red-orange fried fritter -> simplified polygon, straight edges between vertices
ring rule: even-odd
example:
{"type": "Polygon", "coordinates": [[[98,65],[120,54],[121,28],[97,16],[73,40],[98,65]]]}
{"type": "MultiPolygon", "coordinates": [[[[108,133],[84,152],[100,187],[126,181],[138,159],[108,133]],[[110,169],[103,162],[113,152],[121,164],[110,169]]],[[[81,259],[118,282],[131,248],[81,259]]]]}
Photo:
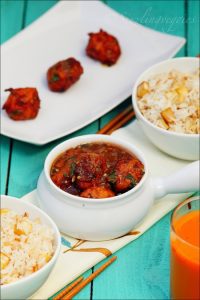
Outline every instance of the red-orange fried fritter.
{"type": "Polygon", "coordinates": [[[94,186],[94,187],[89,188],[83,191],[80,195],[81,197],[88,198],[94,198],[98,199],[111,197],[115,196],[115,193],[109,188],[104,186],[100,186],[98,187],[94,186]]]}
{"type": "Polygon", "coordinates": [[[87,55],[94,59],[99,61],[106,65],[110,66],[116,63],[121,53],[120,45],[119,44],[117,39],[113,36],[109,34],[101,29],[98,33],[89,33],[90,38],[87,46],[86,51],[87,55]]]}
{"type": "Polygon", "coordinates": [[[28,88],[18,88],[16,89],[10,88],[4,91],[10,91],[10,94],[7,100],[3,105],[3,109],[5,109],[7,113],[10,118],[17,121],[20,120],[26,120],[33,119],[37,116],[40,106],[40,101],[38,93],[36,88],[32,88],[26,87],[28,88]]]}
{"type": "Polygon", "coordinates": [[[130,159],[132,160],[126,161],[119,161],[116,166],[116,180],[115,187],[116,191],[120,192],[128,190],[138,184],[144,174],[143,165],[138,159],[134,158],[130,159]]]}
{"type": "Polygon", "coordinates": [[[92,152],[88,153],[80,153],[78,158],[78,162],[76,163],[75,174],[78,176],[77,185],[81,190],[84,190],[96,185],[100,185],[101,181],[102,181],[103,175],[106,171],[106,161],[102,155],[97,153],[93,153],[92,152]]]}
{"type": "Polygon", "coordinates": [[[50,89],[51,90],[55,92],[63,92],[65,91],[75,83],[79,79],[83,72],[83,68],[80,63],[80,62],[73,58],[68,58],[68,59],[61,61],[60,61],[48,69],[47,75],[48,85],[50,89]]]}

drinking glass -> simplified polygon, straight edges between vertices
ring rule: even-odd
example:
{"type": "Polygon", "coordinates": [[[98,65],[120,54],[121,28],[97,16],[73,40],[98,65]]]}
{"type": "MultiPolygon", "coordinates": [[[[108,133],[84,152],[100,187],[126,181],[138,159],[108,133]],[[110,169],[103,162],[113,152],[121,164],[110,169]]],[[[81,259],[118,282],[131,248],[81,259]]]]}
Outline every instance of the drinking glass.
{"type": "Polygon", "coordinates": [[[200,299],[200,197],[193,197],[186,200],[177,206],[172,215],[171,222],[170,245],[171,243],[171,270],[170,274],[171,294],[171,299],[200,299]]]}

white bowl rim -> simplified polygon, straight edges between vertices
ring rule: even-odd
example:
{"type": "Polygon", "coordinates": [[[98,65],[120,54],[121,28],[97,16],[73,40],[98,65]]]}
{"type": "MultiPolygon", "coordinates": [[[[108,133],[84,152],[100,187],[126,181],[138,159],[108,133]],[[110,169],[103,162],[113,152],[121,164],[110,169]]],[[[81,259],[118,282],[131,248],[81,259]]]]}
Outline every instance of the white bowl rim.
{"type": "MultiPolygon", "coordinates": [[[[99,204],[104,203],[116,202],[122,199],[139,190],[143,185],[147,179],[148,173],[148,165],[145,157],[143,153],[136,147],[130,143],[121,139],[114,137],[106,135],[100,134],[87,134],[89,135],[84,135],[72,138],[65,141],[59,144],[50,151],[45,160],[44,167],[44,173],[47,180],[51,187],[57,191],[57,192],[63,196],[82,203],[94,204],[99,203],[99,204]],[[59,151],[59,148],[62,148],[64,145],[77,140],[80,140],[80,143],[76,145],[80,145],[86,140],[90,138],[94,138],[94,141],[90,141],[90,143],[94,142],[98,142],[98,140],[102,139],[102,141],[110,143],[120,147],[134,154],[138,159],[142,161],[145,171],[141,180],[137,185],[126,192],[119,195],[107,198],[103,198],[99,199],[95,198],[90,198],[90,199],[70,194],[62,190],[54,183],[50,177],[49,170],[50,164],[49,160],[50,160],[52,155],[56,152],[59,152],[55,156],[57,157],[65,151],[73,147],[74,146],[66,146],[66,150],[59,151]]],[[[87,141],[84,142],[87,143],[87,141]]]]}
{"type": "Polygon", "coordinates": [[[197,57],[176,57],[178,58],[173,58],[165,60],[161,62],[155,64],[147,69],[142,73],[140,75],[134,85],[132,93],[132,101],[134,109],[141,119],[149,126],[163,134],[170,135],[168,136],[184,137],[186,138],[187,137],[190,139],[195,139],[199,137],[199,134],[194,134],[180,133],[166,130],[159,127],[150,122],[150,121],[143,116],[138,106],[137,101],[137,95],[136,97],[137,88],[141,81],[141,77],[142,79],[144,77],[146,73],[148,73],[155,68],[169,63],[172,61],[177,61],[188,60],[188,61],[192,60],[196,61],[200,61],[200,59],[197,57]]]}
{"type": "Polygon", "coordinates": [[[28,208],[36,210],[40,214],[44,216],[50,223],[55,235],[55,240],[57,244],[56,250],[55,250],[53,255],[49,262],[48,261],[45,265],[35,272],[29,275],[22,278],[18,279],[15,281],[7,284],[1,285],[1,290],[6,290],[6,289],[15,287],[20,284],[26,284],[26,282],[37,277],[39,273],[43,272],[48,268],[51,263],[52,266],[57,259],[59,255],[61,246],[61,235],[59,231],[57,226],[53,220],[49,217],[47,213],[46,213],[41,209],[33,204],[26,201],[22,199],[15,197],[14,197],[7,195],[1,195],[1,197],[8,198],[19,202],[19,201],[28,208]]]}

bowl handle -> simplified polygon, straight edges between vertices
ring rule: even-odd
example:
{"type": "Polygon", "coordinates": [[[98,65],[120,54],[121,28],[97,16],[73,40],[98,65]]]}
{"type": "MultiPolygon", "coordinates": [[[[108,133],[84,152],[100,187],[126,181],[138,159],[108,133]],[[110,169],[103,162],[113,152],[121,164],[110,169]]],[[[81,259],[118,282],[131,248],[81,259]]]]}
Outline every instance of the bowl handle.
{"type": "Polygon", "coordinates": [[[178,171],[166,177],[162,177],[156,178],[153,180],[153,184],[155,192],[155,199],[160,198],[168,194],[172,194],[190,192],[195,192],[199,190],[200,189],[199,172],[200,165],[200,161],[196,161],[194,162],[189,164],[178,171]]]}

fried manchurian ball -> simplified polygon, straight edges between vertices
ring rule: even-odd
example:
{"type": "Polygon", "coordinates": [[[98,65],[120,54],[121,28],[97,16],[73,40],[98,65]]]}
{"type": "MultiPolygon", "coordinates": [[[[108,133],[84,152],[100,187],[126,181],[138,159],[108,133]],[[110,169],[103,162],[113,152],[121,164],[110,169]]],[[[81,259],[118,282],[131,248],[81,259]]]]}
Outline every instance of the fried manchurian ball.
{"type": "Polygon", "coordinates": [[[89,188],[93,186],[97,186],[100,184],[106,169],[106,162],[104,157],[99,154],[90,152],[92,153],[80,153],[79,158],[75,168],[75,174],[77,179],[76,182],[77,186],[82,190],[88,189],[89,188]]]}
{"type": "Polygon", "coordinates": [[[115,187],[116,191],[121,192],[122,192],[131,188],[138,184],[142,177],[144,173],[144,167],[142,163],[137,159],[132,159],[129,161],[119,161],[116,167],[116,180],[115,187]]]}
{"type": "Polygon", "coordinates": [[[71,57],[67,59],[59,62],[52,66],[48,69],[47,74],[48,85],[50,90],[56,92],[63,92],[65,91],[72,86],[75,82],[79,80],[80,77],[83,73],[83,68],[80,63],[80,62],[75,59],[71,57]]]}
{"type": "Polygon", "coordinates": [[[5,109],[7,113],[10,118],[17,121],[20,120],[26,120],[33,119],[37,116],[40,106],[40,101],[37,89],[35,88],[28,87],[26,88],[17,88],[15,89],[11,88],[4,90],[10,92],[10,94],[3,106],[3,109],[5,109]]]}
{"type": "Polygon", "coordinates": [[[88,198],[93,198],[98,199],[111,197],[115,196],[114,192],[112,190],[107,187],[103,186],[95,187],[96,186],[89,188],[83,191],[80,195],[81,197],[88,198]]]}
{"type": "Polygon", "coordinates": [[[88,56],[103,63],[104,64],[110,66],[116,63],[121,53],[120,45],[119,44],[117,39],[113,36],[109,34],[101,29],[98,33],[89,33],[90,38],[88,44],[86,48],[86,52],[88,56]]]}

